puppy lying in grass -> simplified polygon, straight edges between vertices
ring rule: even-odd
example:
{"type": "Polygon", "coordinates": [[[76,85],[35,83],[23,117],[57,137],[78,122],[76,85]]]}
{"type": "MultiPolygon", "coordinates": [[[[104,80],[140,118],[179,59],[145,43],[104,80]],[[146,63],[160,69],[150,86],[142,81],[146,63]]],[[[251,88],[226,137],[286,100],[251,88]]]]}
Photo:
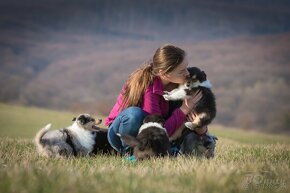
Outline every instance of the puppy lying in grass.
{"type": "Polygon", "coordinates": [[[37,133],[35,139],[35,143],[38,151],[40,155],[48,157],[54,156],[58,157],[79,156],[77,155],[84,156],[89,155],[94,149],[96,142],[95,143],[96,136],[96,132],[101,128],[97,127],[102,121],[101,119],[96,120],[87,114],[80,114],[78,117],[73,119],[73,124],[65,128],[50,131],[51,125],[52,124],[48,124],[37,133]]]}
{"type": "Polygon", "coordinates": [[[192,155],[200,157],[206,157],[207,159],[212,158],[215,156],[216,139],[217,141],[218,139],[216,136],[208,134],[208,133],[205,134],[200,136],[193,132],[189,133],[185,139],[184,137],[183,143],[182,141],[180,152],[185,155],[192,155]]]}
{"type": "Polygon", "coordinates": [[[124,142],[126,144],[133,148],[134,155],[136,160],[140,160],[152,157],[168,155],[170,144],[166,129],[164,127],[164,123],[165,121],[161,116],[157,115],[149,115],[144,118],[143,124],[140,128],[137,137],[135,137],[125,134],[119,134],[119,135],[124,142]]]}

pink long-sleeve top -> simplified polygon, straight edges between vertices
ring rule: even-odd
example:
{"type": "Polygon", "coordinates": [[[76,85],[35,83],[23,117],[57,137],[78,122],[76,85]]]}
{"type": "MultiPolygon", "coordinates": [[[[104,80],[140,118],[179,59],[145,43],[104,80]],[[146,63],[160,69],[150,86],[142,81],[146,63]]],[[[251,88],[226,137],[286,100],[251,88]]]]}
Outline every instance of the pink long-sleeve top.
{"type": "MultiPolygon", "coordinates": [[[[163,95],[164,89],[163,85],[159,77],[155,77],[153,82],[145,91],[143,97],[143,103],[140,108],[149,114],[156,114],[160,115],[164,117],[167,117],[169,113],[169,102],[164,99],[162,95],[163,95]]],[[[167,130],[169,136],[171,136],[177,128],[179,128],[186,120],[186,116],[180,109],[179,107],[172,112],[170,118],[169,116],[165,122],[165,126],[164,126],[167,130]]],[[[114,106],[109,115],[105,120],[105,125],[110,125],[118,115],[120,112],[120,107],[122,103],[122,94],[120,93],[114,106]]]]}

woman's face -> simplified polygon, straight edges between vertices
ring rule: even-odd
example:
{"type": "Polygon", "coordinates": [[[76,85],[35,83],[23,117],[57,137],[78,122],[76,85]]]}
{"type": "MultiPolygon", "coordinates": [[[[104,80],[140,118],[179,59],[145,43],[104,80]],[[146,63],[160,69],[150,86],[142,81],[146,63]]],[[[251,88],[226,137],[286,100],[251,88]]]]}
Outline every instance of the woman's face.
{"type": "Polygon", "coordinates": [[[186,78],[189,74],[188,70],[187,69],[188,65],[188,61],[186,55],[182,63],[178,65],[178,67],[171,72],[163,75],[162,74],[161,79],[162,79],[169,83],[172,83],[181,84],[185,83],[186,79],[186,78]]]}

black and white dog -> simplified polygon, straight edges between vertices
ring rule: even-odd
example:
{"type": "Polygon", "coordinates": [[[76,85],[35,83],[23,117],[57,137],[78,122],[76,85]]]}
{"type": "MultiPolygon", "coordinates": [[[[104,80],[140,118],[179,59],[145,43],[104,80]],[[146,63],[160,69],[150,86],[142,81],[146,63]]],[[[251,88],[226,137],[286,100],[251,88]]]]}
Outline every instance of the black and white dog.
{"type": "Polygon", "coordinates": [[[91,153],[93,155],[102,154],[113,155],[117,155],[118,153],[110,144],[107,137],[108,131],[108,129],[101,128],[97,128],[99,129],[95,132],[95,144],[93,149],[91,153]]]}
{"type": "Polygon", "coordinates": [[[80,156],[86,156],[92,153],[108,153],[112,150],[106,138],[107,132],[97,127],[103,120],[99,119],[97,121],[88,114],[80,114],[79,116],[73,119],[74,123],[70,126],[65,128],[50,131],[51,125],[52,124],[48,124],[37,133],[35,139],[35,143],[38,151],[40,155],[48,157],[56,156],[57,157],[80,156]]]}
{"type": "Polygon", "coordinates": [[[140,127],[138,135],[135,137],[125,134],[120,134],[120,136],[124,143],[128,145],[134,149],[134,155],[137,160],[141,160],[147,158],[149,158],[155,156],[163,156],[168,155],[170,144],[167,132],[165,128],[164,127],[164,123],[165,121],[161,116],[157,115],[150,115],[146,116],[141,127],[140,127]]]}
{"type": "Polygon", "coordinates": [[[180,148],[180,153],[181,153],[185,155],[193,155],[199,157],[203,157],[203,156],[209,159],[209,158],[213,158],[215,155],[216,140],[218,140],[219,139],[215,136],[207,133],[203,135],[197,135],[196,133],[192,132],[188,134],[182,141],[180,148]]]}
{"type": "Polygon", "coordinates": [[[162,96],[167,100],[182,100],[190,97],[199,90],[202,92],[202,97],[199,101],[195,108],[196,117],[193,122],[186,122],[184,127],[179,128],[173,135],[170,140],[175,140],[181,136],[185,127],[189,128],[191,130],[197,130],[211,123],[214,118],[215,118],[216,114],[216,106],[215,97],[211,89],[212,86],[209,80],[207,80],[206,74],[197,67],[189,67],[188,70],[190,74],[185,84],[181,85],[176,89],[172,90],[171,92],[167,92],[162,96]]]}

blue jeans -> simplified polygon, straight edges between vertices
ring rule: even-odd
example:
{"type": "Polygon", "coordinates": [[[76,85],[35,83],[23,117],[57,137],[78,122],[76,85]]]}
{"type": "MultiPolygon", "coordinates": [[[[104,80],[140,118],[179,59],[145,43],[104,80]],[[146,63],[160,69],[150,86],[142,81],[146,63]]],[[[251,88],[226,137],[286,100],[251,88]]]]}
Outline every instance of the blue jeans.
{"type": "Polygon", "coordinates": [[[133,136],[137,136],[139,129],[143,122],[143,120],[147,114],[147,113],[142,110],[141,108],[132,106],[134,107],[129,107],[121,112],[115,119],[111,124],[108,129],[108,140],[111,145],[114,149],[122,154],[123,154],[126,149],[128,149],[128,145],[124,144],[120,138],[117,134],[127,134],[133,136]]]}

